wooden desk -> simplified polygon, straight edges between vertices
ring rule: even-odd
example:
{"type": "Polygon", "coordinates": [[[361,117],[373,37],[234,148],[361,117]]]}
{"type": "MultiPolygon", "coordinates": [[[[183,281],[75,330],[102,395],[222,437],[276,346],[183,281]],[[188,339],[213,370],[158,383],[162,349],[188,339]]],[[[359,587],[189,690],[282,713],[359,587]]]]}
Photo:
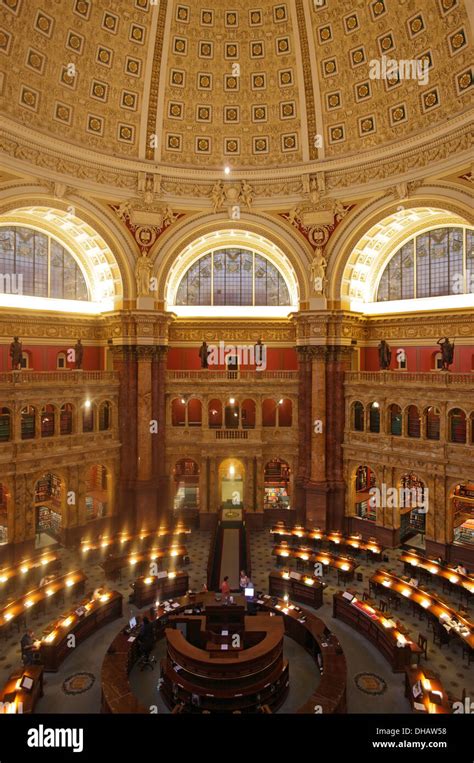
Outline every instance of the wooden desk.
{"type": "Polygon", "coordinates": [[[173,565],[184,564],[187,553],[185,546],[180,545],[167,548],[155,548],[148,551],[135,554],[129,554],[121,556],[112,556],[106,559],[101,565],[107,579],[116,579],[120,574],[122,569],[126,567],[132,572],[144,567],[144,572],[148,572],[153,561],[159,566],[165,559],[171,561],[173,565]]]}
{"type": "Polygon", "coordinates": [[[271,532],[276,543],[282,538],[289,539],[299,539],[307,541],[320,541],[353,548],[354,550],[370,552],[375,558],[380,557],[383,551],[383,547],[375,541],[363,541],[358,535],[351,535],[347,536],[338,531],[324,532],[318,529],[310,529],[298,527],[290,528],[280,525],[272,526],[271,532]]]}
{"type": "Polygon", "coordinates": [[[44,670],[42,665],[30,665],[19,669],[10,676],[0,693],[0,705],[0,713],[18,713],[29,714],[33,713],[38,700],[43,696],[43,674],[44,670]],[[34,682],[31,691],[26,691],[20,687],[20,681],[25,675],[33,679],[34,682]],[[9,702],[4,698],[15,693],[15,698],[9,702]]]}
{"type": "Polygon", "coordinates": [[[129,555],[134,551],[138,552],[138,548],[131,549],[130,546],[134,545],[146,548],[150,545],[165,539],[176,540],[182,536],[191,533],[191,529],[183,526],[178,526],[175,528],[161,528],[156,531],[149,531],[136,534],[122,533],[118,533],[109,537],[108,536],[95,540],[85,540],[81,541],[81,552],[87,559],[94,552],[100,552],[122,557],[126,551],[129,555]]]}
{"type": "Polygon", "coordinates": [[[333,713],[347,713],[346,695],[347,671],[345,656],[336,636],[328,632],[326,624],[312,613],[300,607],[299,612],[291,606],[287,608],[284,601],[280,600],[276,605],[272,605],[270,596],[266,595],[257,601],[262,609],[283,615],[286,635],[292,638],[309,652],[318,665],[323,668],[323,674],[318,685],[305,703],[298,709],[298,713],[312,714],[316,712],[315,707],[324,714],[333,713]],[[303,615],[306,622],[300,622],[303,615]]]}
{"type": "Polygon", "coordinates": [[[51,552],[42,554],[32,558],[24,560],[17,565],[6,567],[0,570],[0,594],[4,591],[7,586],[30,585],[34,582],[39,583],[40,579],[45,575],[56,571],[61,568],[61,563],[56,553],[51,552]]]}
{"type": "Polygon", "coordinates": [[[447,581],[451,584],[470,594],[474,594],[474,577],[457,572],[455,568],[445,565],[440,564],[434,560],[429,559],[416,552],[405,552],[401,554],[400,559],[405,565],[405,569],[410,571],[414,576],[418,568],[427,572],[431,575],[447,581]]]}
{"type": "Polygon", "coordinates": [[[310,564],[321,563],[323,567],[328,566],[345,573],[348,579],[352,579],[355,570],[358,564],[349,558],[335,555],[324,551],[318,552],[312,551],[306,548],[292,548],[288,546],[280,545],[274,547],[272,554],[283,559],[292,558],[301,560],[310,564]]]}
{"type": "Polygon", "coordinates": [[[448,616],[450,618],[454,617],[467,629],[467,633],[464,634],[453,628],[450,630],[450,634],[455,635],[465,643],[470,649],[474,649],[474,625],[466,618],[461,615],[440,598],[433,594],[416,587],[410,585],[396,576],[383,570],[378,570],[370,579],[370,587],[375,589],[381,593],[386,594],[388,590],[404,598],[409,599],[428,613],[438,622],[440,617],[448,616]]]}
{"type": "Polygon", "coordinates": [[[8,627],[19,617],[24,617],[40,604],[44,604],[49,599],[57,595],[66,591],[74,592],[75,595],[79,594],[83,594],[86,578],[85,574],[82,570],[78,570],[59,577],[58,577],[45,586],[33,590],[16,600],[11,602],[0,611],[0,630],[8,627]]]}
{"type": "Polygon", "coordinates": [[[168,574],[167,577],[161,578],[154,576],[140,577],[132,584],[133,594],[133,602],[136,607],[140,609],[147,605],[173,597],[185,595],[189,589],[189,577],[187,573],[180,571],[179,572],[168,574]]]}
{"type": "Polygon", "coordinates": [[[452,712],[451,705],[440,681],[436,675],[424,667],[418,667],[405,668],[405,696],[409,699],[413,713],[447,714],[452,712]],[[422,694],[415,699],[413,692],[413,688],[420,680],[422,687],[422,694]],[[424,709],[419,708],[415,708],[415,702],[424,706],[424,709]],[[432,693],[437,691],[437,695],[432,693]]]}
{"type": "Polygon", "coordinates": [[[299,575],[300,579],[290,576],[289,572],[274,570],[269,575],[269,594],[283,599],[285,595],[288,595],[290,601],[305,604],[316,609],[320,608],[323,603],[323,592],[326,585],[317,578],[313,576],[305,575],[299,575]]]}
{"type": "Polygon", "coordinates": [[[88,598],[76,605],[74,609],[64,615],[46,629],[40,645],[40,660],[46,672],[55,672],[71,652],[69,636],[74,635],[76,646],[102,627],[112,621],[122,616],[122,595],[114,590],[97,599],[88,598]],[[85,613],[79,616],[75,611],[84,606],[85,613]]]}
{"type": "Polygon", "coordinates": [[[421,651],[420,647],[412,640],[407,632],[399,623],[395,624],[389,616],[382,613],[370,603],[361,601],[355,595],[352,602],[343,596],[341,591],[333,595],[333,617],[342,620],[364,636],[377,647],[390,664],[393,672],[404,672],[406,666],[418,664],[421,651]]]}

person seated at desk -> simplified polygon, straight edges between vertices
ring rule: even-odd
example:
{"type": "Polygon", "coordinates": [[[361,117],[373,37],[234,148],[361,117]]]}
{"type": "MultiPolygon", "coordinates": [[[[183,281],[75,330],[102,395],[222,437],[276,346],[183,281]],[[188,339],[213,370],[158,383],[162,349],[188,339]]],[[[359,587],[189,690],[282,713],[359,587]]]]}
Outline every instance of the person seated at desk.
{"type": "Polygon", "coordinates": [[[247,588],[248,587],[249,579],[245,571],[246,570],[241,570],[240,573],[240,577],[239,584],[241,592],[244,592],[245,588],[247,588]]]}
{"type": "Polygon", "coordinates": [[[142,624],[140,627],[137,637],[137,641],[140,653],[144,656],[146,661],[148,661],[150,653],[154,647],[155,639],[154,629],[152,624],[148,617],[145,615],[142,620],[142,624]]]}
{"type": "Polygon", "coordinates": [[[21,654],[24,665],[30,665],[37,661],[36,657],[38,653],[40,644],[41,642],[35,639],[33,629],[28,629],[22,637],[20,642],[21,646],[21,654]]]}
{"type": "Polygon", "coordinates": [[[229,578],[228,576],[225,576],[222,583],[220,587],[221,592],[224,597],[228,597],[230,594],[230,586],[228,582],[229,578]]]}
{"type": "Polygon", "coordinates": [[[93,601],[98,599],[106,593],[106,588],[102,587],[101,587],[94,589],[92,596],[93,601]]]}
{"type": "Polygon", "coordinates": [[[460,564],[455,568],[458,573],[463,575],[467,575],[467,569],[461,564],[460,564]]]}
{"type": "Polygon", "coordinates": [[[409,585],[413,587],[418,587],[419,583],[418,579],[417,579],[413,577],[409,579],[409,585]]]}

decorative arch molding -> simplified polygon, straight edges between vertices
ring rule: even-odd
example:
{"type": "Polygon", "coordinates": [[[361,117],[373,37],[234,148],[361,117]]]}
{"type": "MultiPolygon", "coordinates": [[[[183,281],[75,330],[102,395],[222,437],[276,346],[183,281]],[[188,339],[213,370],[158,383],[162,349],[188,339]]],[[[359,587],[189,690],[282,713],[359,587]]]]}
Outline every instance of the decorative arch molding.
{"type": "MultiPolygon", "coordinates": [[[[343,226],[337,229],[327,251],[329,262],[327,273],[328,283],[328,297],[334,306],[340,306],[346,309],[354,309],[354,296],[351,292],[351,288],[358,279],[354,279],[354,271],[357,265],[364,264],[370,266],[369,281],[364,281],[372,291],[385,265],[401,243],[430,226],[435,227],[445,224],[450,225],[465,225],[474,224],[474,214],[472,210],[472,195],[468,190],[446,184],[424,186],[416,191],[407,199],[396,199],[392,192],[389,199],[385,196],[358,207],[343,226]],[[412,220],[411,224],[402,225],[398,235],[393,235],[368,262],[361,263],[360,257],[361,251],[373,229],[379,228],[384,236],[383,227],[397,220],[397,216],[408,218],[421,208],[428,211],[422,220],[412,220]]],[[[364,312],[363,299],[355,311],[364,312]]]]}
{"type": "Polygon", "coordinates": [[[118,221],[110,211],[78,195],[72,194],[60,199],[44,191],[44,187],[26,185],[19,188],[5,187],[0,192],[0,224],[25,225],[41,230],[55,239],[69,250],[79,262],[87,277],[88,284],[91,288],[92,298],[97,305],[96,313],[123,307],[123,300],[133,298],[135,294],[134,261],[135,257],[133,248],[118,221]],[[95,257],[96,262],[91,261],[87,246],[75,239],[73,233],[74,229],[82,232],[93,238],[98,250],[95,257]],[[104,279],[100,272],[100,265],[107,271],[109,296],[108,300],[100,299],[101,287],[104,283],[104,279]],[[71,223],[69,230],[61,225],[65,223],[71,223]]]}
{"type": "Polygon", "coordinates": [[[156,244],[150,255],[154,262],[154,272],[158,281],[158,300],[168,309],[173,310],[173,303],[180,280],[190,265],[209,250],[224,246],[242,246],[252,248],[266,256],[275,264],[285,278],[290,291],[292,306],[295,310],[303,303],[308,301],[310,292],[309,273],[311,258],[310,247],[297,238],[290,229],[269,216],[243,213],[239,220],[231,220],[224,214],[204,215],[189,217],[173,226],[173,230],[156,244]]]}

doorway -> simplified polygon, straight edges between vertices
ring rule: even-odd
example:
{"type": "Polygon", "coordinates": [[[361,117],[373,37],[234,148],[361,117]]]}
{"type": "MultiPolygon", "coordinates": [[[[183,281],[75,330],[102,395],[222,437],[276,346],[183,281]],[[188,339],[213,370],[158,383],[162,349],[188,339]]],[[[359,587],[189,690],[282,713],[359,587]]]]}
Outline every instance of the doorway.
{"type": "Polygon", "coordinates": [[[223,508],[243,508],[244,498],[245,468],[243,464],[239,459],[229,458],[220,463],[219,470],[219,479],[221,503],[223,508]]]}

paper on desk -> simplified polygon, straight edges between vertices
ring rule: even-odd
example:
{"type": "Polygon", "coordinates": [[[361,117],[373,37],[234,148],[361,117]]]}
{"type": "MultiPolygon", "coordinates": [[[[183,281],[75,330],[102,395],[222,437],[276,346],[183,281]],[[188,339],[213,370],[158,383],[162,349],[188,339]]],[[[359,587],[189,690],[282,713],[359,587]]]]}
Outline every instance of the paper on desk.
{"type": "Polygon", "coordinates": [[[132,642],[134,641],[136,637],[135,636],[131,636],[128,638],[128,642],[132,642]]]}
{"type": "Polygon", "coordinates": [[[424,711],[426,711],[426,709],[424,705],[420,703],[416,702],[414,702],[413,706],[415,710],[424,711]]]}

